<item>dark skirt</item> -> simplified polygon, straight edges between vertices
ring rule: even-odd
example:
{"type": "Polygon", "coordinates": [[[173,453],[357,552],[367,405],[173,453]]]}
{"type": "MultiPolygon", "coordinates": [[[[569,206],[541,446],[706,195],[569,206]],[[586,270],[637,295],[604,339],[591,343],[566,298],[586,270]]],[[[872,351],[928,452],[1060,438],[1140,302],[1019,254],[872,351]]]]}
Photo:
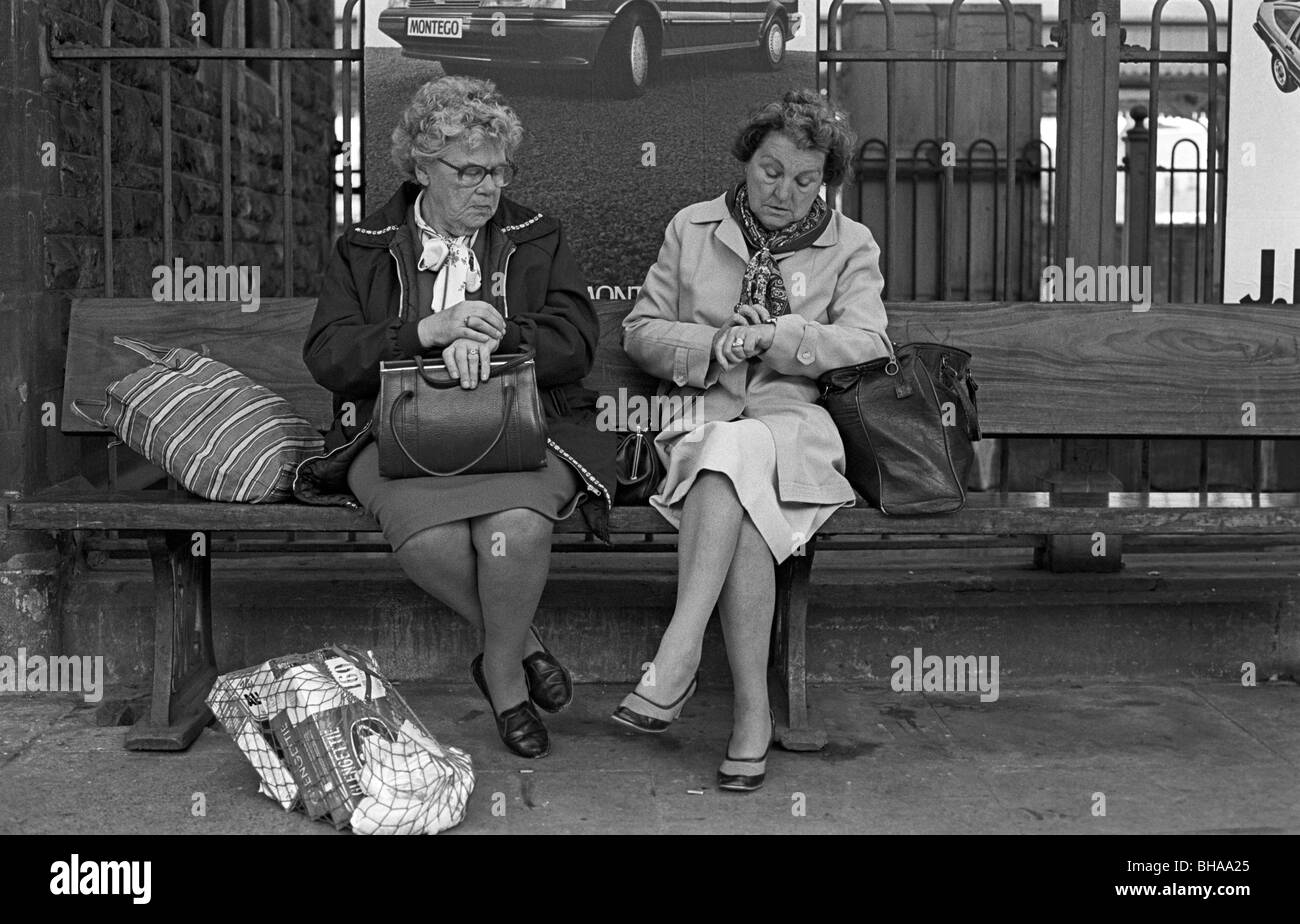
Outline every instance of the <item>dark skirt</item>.
{"type": "Polygon", "coordinates": [[[395,551],[412,536],[428,528],[512,509],[531,509],[554,521],[566,519],[583,497],[582,483],[571,467],[548,449],[546,467],[534,471],[445,477],[427,476],[396,479],[383,478],[378,471],[378,444],[372,441],[354,460],[348,470],[348,486],[364,507],[379,523],[385,537],[395,551]]]}

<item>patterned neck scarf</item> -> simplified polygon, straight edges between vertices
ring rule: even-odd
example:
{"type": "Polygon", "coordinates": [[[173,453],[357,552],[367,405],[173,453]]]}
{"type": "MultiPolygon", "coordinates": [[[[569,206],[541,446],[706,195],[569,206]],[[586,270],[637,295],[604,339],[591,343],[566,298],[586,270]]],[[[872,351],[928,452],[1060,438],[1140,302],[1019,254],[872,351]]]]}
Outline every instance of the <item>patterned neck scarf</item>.
{"type": "Polygon", "coordinates": [[[424,192],[420,192],[413,207],[415,221],[420,233],[422,249],[417,268],[421,271],[438,272],[433,288],[432,309],[435,313],[464,300],[467,291],[476,291],[481,286],[481,272],[471,244],[478,233],[456,237],[449,237],[440,233],[424,220],[421,209],[424,192]]]}
{"type": "Polygon", "coordinates": [[[830,212],[820,195],[803,218],[780,230],[772,231],[764,229],[748,206],[747,185],[742,180],[727,193],[726,202],[732,216],[740,226],[746,241],[755,251],[744,271],[737,307],[746,304],[761,304],[773,318],[789,313],[790,307],[784,282],[773,254],[796,251],[809,245],[818,238],[829,222],[830,212]]]}

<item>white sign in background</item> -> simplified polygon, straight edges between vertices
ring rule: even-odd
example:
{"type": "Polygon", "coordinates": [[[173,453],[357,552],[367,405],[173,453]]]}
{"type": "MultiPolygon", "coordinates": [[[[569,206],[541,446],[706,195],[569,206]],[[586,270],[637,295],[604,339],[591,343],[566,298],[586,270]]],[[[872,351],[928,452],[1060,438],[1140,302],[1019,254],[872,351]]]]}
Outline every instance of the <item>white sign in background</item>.
{"type": "Polygon", "coordinates": [[[1224,303],[1296,302],[1297,253],[1300,244],[1300,89],[1285,93],[1276,85],[1272,72],[1273,48],[1256,32],[1255,24],[1263,6],[1264,16],[1271,16],[1277,5],[1259,0],[1234,0],[1232,16],[1225,232],[1224,303]],[[1265,268],[1272,254],[1271,292],[1265,268]]]}

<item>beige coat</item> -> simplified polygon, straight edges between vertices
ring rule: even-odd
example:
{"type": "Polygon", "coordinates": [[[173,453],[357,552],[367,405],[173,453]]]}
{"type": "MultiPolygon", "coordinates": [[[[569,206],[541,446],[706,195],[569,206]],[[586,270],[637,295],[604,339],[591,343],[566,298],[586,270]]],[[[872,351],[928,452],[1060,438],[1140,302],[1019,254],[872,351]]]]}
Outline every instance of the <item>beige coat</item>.
{"type": "Polygon", "coordinates": [[[674,432],[665,425],[657,443],[666,464],[673,443],[686,431],[707,421],[754,417],[769,425],[776,445],[780,500],[787,502],[837,504],[853,500],[853,491],[844,476],[844,455],[837,429],[817,400],[816,378],[824,372],[888,355],[878,244],[865,226],[832,209],[830,223],[809,247],[775,256],[789,295],[791,312],[777,320],[773,346],[756,361],[739,363],[724,371],[710,353],[713,336],[735,308],[748,255],[742,232],[721,197],[684,208],[672,218],[657,260],[624,324],[624,348],[635,363],[666,382],[665,394],[696,399],[694,410],[674,432]]]}

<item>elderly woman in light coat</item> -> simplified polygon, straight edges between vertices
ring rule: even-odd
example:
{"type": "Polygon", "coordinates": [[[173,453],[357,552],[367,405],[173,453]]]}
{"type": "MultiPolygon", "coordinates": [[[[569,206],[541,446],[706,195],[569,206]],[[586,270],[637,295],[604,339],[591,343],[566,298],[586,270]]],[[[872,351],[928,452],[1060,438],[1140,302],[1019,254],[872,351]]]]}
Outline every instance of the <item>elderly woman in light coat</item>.
{"type": "Polygon", "coordinates": [[[679,580],[675,610],[650,668],[613,717],[638,731],[661,732],[675,719],[694,690],[704,631],[715,604],[719,611],[734,684],[733,730],[717,777],[721,789],[756,790],[763,782],[773,729],[765,671],[775,602],[775,564],[796,553],[835,510],[853,503],[840,437],[828,413],[817,404],[816,377],[829,370],[888,355],[878,246],[868,228],[827,205],[819,190],[840,185],[850,167],[855,141],[845,118],[814,91],[794,91],[760,109],[737,136],[732,152],[744,166],[744,177],[723,195],[686,207],[673,217],[659,254],[624,325],[624,346],[631,359],[666,382],[692,413],[666,427],[655,442],[668,474],[652,505],[679,530],[679,580]]]}

